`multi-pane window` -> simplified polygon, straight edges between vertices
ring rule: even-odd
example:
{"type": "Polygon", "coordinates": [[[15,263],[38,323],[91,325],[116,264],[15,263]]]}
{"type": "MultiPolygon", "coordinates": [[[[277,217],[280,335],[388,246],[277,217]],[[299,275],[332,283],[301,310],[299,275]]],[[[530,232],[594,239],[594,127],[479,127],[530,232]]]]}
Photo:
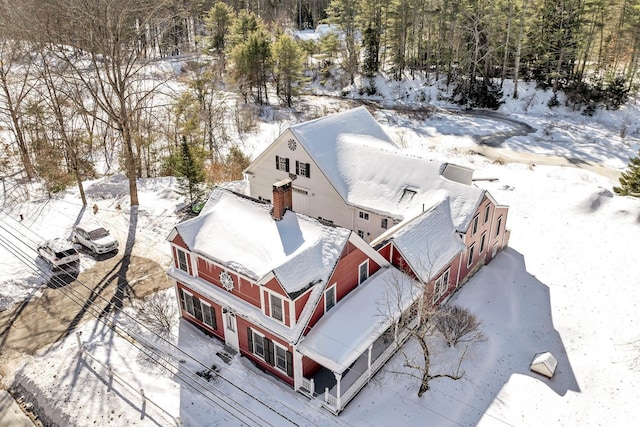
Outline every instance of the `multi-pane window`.
{"type": "Polygon", "coordinates": [[[188,293],[183,290],[181,290],[182,296],[182,305],[183,309],[193,316],[194,314],[194,296],[188,293]]]}
{"type": "Polygon", "coordinates": [[[468,257],[467,266],[469,266],[473,263],[474,251],[475,244],[473,244],[469,249],[468,257]]]}
{"type": "Polygon", "coordinates": [[[486,223],[488,222],[490,214],[490,204],[488,204],[485,209],[484,217],[484,221],[482,222],[486,223]]]}
{"type": "Polygon", "coordinates": [[[247,330],[248,350],[255,355],[261,358],[268,364],[275,367],[284,372],[289,376],[293,376],[293,362],[292,353],[285,348],[275,343],[270,339],[248,327],[247,330]]]}
{"type": "Polygon", "coordinates": [[[369,272],[368,271],[368,260],[359,265],[359,275],[358,280],[359,278],[358,284],[360,284],[364,282],[368,277],[369,272]]]}
{"type": "Polygon", "coordinates": [[[310,178],[310,163],[307,163],[296,161],[296,174],[302,176],[306,176],[304,177],[310,178]]]}
{"type": "Polygon", "coordinates": [[[336,302],[336,285],[334,285],[330,287],[325,291],[325,312],[326,312],[334,306],[336,302]]]}
{"type": "Polygon", "coordinates": [[[357,230],[357,233],[359,237],[364,239],[364,231],[362,230],[357,230]]]}
{"type": "Polygon", "coordinates": [[[369,220],[369,213],[361,211],[359,211],[359,217],[360,219],[369,220]]]}
{"type": "Polygon", "coordinates": [[[386,218],[382,218],[381,221],[381,228],[386,229],[388,228],[388,219],[386,218]]]}
{"type": "Polygon", "coordinates": [[[287,358],[286,356],[287,350],[278,346],[275,346],[275,358],[276,366],[283,371],[287,372],[287,358]]]}
{"type": "Polygon", "coordinates": [[[289,172],[290,169],[289,164],[289,158],[284,157],[280,156],[276,156],[276,169],[279,170],[286,172],[289,172]]]}
{"type": "Polygon", "coordinates": [[[209,326],[215,330],[217,327],[215,316],[215,310],[212,306],[189,293],[182,289],[180,290],[181,296],[182,309],[201,322],[209,326]]]}
{"type": "Polygon", "coordinates": [[[273,294],[270,294],[271,317],[282,322],[283,320],[283,306],[282,299],[273,294]]]}
{"type": "Polygon", "coordinates": [[[477,214],[473,219],[473,221],[472,236],[473,234],[474,236],[478,229],[478,226],[479,218],[477,214]]]}
{"type": "Polygon", "coordinates": [[[254,354],[255,354],[263,358],[265,357],[264,337],[261,335],[254,333],[253,336],[253,344],[254,342],[253,350],[254,354]]]}
{"type": "Polygon", "coordinates": [[[177,255],[178,259],[178,265],[179,269],[188,273],[189,272],[186,253],[182,250],[176,248],[177,255]]]}
{"type": "Polygon", "coordinates": [[[446,291],[448,287],[449,281],[450,270],[449,269],[444,273],[436,280],[434,284],[434,288],[433,301],[436,302],[446,291]]]}
{"type": "Polygon", "coordinates": [[[209,305],[201,301],[203,322],[204,323],[214,329],[217,329],[216,324],[215,315],[215,311],[212,306],[209,305]]]}
{"type": "Polygon", "coordinates": [[[480,253],[484,253],[483,252],[485,248],[486,240],[486,232],[484,232],[481,237],[480,248],[480,253]]]}

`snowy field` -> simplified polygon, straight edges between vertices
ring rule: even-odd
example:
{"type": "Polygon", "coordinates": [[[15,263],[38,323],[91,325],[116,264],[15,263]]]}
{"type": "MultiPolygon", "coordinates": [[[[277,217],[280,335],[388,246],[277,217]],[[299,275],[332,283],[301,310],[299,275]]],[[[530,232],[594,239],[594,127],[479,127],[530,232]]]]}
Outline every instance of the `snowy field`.
{"type": "MultiPolygon", "coordinates": [[[[634,425],[639,412],[636,387],[640,382],[640,370],[633,367],[640,348],[631,344],[640,338],[640,275],[637,264],[640,235],[640,200],[612,195],[612,180],[583,169],[536,164],[497,163],[470,152],[479,137],[510,129],[510,125],[488,118],[440,112],[427,118],[407,117],[387,110],[373,113],[387,131],[408,152],[474,167],[476,176],[498,180],[477,182],[503,204],[509,205],[510,247],[472,278],[452,301],[469,308],[482,322],[487,340],[474,347],[462,380],[434,379],[431,390],[417,398],[418,381],[392,372],[402,371],[402,357],[395,356],[338,418],[276,380],[267,377],[238,355],[227,364],[216,355],[223,346],[181,320],[169,340],[149,342],[167,355],[161,367],[106,322],[88,322],[78,327],[87,352],[113,369],[114,377],[88,354],[80,358],[75,334],[39,355],[12,361],[5,384],[14,378],[36,397],[51,421],[59,425],[150,426],[272,425],[365,426],[412,425],[449,426],[634,425]],[[551,350],[559,364],[553,380],[528,371],[535,353],[551,350]],[[195,374],[215,364],[218,369],[209,381],[195,374]],[[143,403],[139,390],[150,400],[143,403]]],[[[640,116],[635,108],[614,113],[602,112],[592,119],[563,109],[549,112],[541,108],[543,94],[530,94],[524,88],[520,102],[504,105],[501,111],[532,126],[535,132],[506,140],[505,146],[513,150],[593,161],[617,170],[639,149],[637,136],[640,116]],[[623,140],[619,131],[625,122],[629,132],[623,140]],[[527,95],[533,97],[526,112],[527,95]]],[[[176,209],[180,204],[168,179],[141,181],[139,219],[134,250],[166,266],[169,260],[166,237],[177,220],[176,209]]],[[[76,190],[70,188],[62,198],[3,207],[0,234],[13,227],[33,239],[66,236],[78,216],[93,214],[81,211],[76,190]],[[21,212],[24,216],[22,223],[15,220],[21,212]]],[[[129,213],[125,184],[121,176],[88,183],[89,206],[99,204],[98,218],[122,241],[127,234],[129,213]]],[[[43,280],[0,245],[0,308],[5,309],[29,295],[37,296],[43,280]]],[[[243,142],[255,155],[277,136],[287,121],[266,124],[243,142]]],[[[152,338],[136,322],[130,309],[109,320],[140,337],[138,344],[152,338]]],[[[405,88],[391,88],[386,96],[400,92],[405,88]]],[[[95,261],[83,256],[83,268],[95,261]]],[[[416,351],[415,345],[409,342],[406,350],[416,351]]]]}

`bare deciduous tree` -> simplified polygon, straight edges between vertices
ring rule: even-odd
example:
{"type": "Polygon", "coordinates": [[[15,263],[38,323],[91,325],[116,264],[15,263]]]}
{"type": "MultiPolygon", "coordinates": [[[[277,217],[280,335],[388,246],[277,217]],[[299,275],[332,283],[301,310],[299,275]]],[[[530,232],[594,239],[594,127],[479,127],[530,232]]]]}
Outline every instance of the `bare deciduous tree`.
{"type": "Polygon", "coordinates": [[[170,333],[177,320],[177,309],[174,301],[169,298],[166,293],[158,293],[153,294],[137,305],[137,316],[140,321],[147,326],[150,330],[163,337],[167,337],[170,333]]]}
{"type": "Polygon", "coordinates": [[[140,165],[138,155],[141,149],[136,145],[144,140],[137,134],[139,127],[135,124],[141,110],[148,107],[147,100],[164,81],[150,77],[148,66],[158,53],[156,46],[162,45],[157,41],[163,39],[162,31],[170,31],[170,26],[164,24],[172,21],[181,12],[171,1],[141,0],[133,2],[126,0],[97,0],[90,2],[71,0],[62,0],[57,2],[51,1],[41,5],[41,17],[31,34],[32,40],[41,40],[56,57],[67,65],[69,78],[73,77],[83,88],[101,113],[98,117],[105,126],[112,126],[121,142],[125,168],[129,181],[130,202],[132,206],[138,205],[137,181],[140,165]]]}
{"type": "Polygon", "coordinates": [[[432,319],[435,326],[438,331],[443,336],[449,347],[455,347],[460,343],[466,343],[484,340],[484,336],[480,330],[481,324],[477,319],[475,315],[460,306],[453,305],[449,306],[443,306],[438,309],[432,319]]]}
{"type": "MultiPolygon", "coordinates": [[[[462,379],[465,373],[461,366],[467,356],[468,349],[471,344],[483,340],[484,336],[480,331],[480,322],[470,320],[476,317],[464,309],[459,308],[455,310],[442,309],[432,303],[433,298],[430,290],[433,286],[432,282],[425,284],[414,279],[411,285],[414,293],[419,294],[414,304],[394,324],[394,339],[402,341],[406,339],[417,343],[421,351],[412,353],[404,348],[399,351],[404,359],[403,366],[409,369],[393,373],[411,376],[419,380],[418,398],[430,389],[430,381],[437,378],[462,379]],[[438,318],[446,319],[451,326],[448,332],[450,338],[457,338],[457,342],[465,344],[451,360],[451,364],[448,368],[437,367],[438,371],[433,365],[434,356],[440,351],[441,343],[443,336],[438,325],[438,318]]],[[[397,274],[389,285],[389,290],[386,303],[387,307],[383,312],[396,312],[401,308],[402,295],[406,293],[408,275],[404,276],[397,274]]]]}
{"type": "Polygon", "coordinates": [[[15,139],[22,164],[28,179],[34,178],[35,173],[28,144],[23,126],[22,113],[33,86],[31,79],[30,62],[23,47],[20,42],[4,39],[5,35],[0,35],[3,39],[0,43],[0,112],[12,133],[15,139]]]}

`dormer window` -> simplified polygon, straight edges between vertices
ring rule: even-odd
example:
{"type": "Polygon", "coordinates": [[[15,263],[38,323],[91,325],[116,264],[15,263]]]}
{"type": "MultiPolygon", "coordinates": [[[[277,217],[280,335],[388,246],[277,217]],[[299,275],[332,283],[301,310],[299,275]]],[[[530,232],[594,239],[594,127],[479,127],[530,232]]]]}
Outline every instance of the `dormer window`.
{"type": "Polygon", "coordinates": [[[281,322],[284,320],[283,315],[283,304],[282,299],[271,293],[270,297],[270,301],[271,317],[281,322]]]}
{"type": "Polygon", "coordinates": [[[336,285],[334,284],[325,291],[325,297],[324,295],[325,303],[325,313],[329,310],[335,305],[336,301],[336,285]]]}
{"type": "Polygon", "coordinates": [[[405,188],[400,199],[400,202],[408,202],[412,201],[412,200],[417,193],[415,190],[409,188],[405,188]]]}
{"type": "Polygon", "coordinates": [[[178,264],[178,268],[183,271],[189,273],[187,258],[186,252],[180,249],[176,248],[177,258],[178,264]]]}

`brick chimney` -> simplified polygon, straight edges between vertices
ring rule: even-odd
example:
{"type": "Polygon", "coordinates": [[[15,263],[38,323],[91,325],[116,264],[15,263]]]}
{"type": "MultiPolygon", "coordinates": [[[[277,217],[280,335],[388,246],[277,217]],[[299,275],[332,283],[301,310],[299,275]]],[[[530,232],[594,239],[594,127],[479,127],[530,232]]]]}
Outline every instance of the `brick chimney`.
{"type": "Polygon", "coordinates": [[[292,210],[292,181],[288,177],[273,184],[273,209],[271,214],[274,220],[278,221],[282,219],[287,209],[292,210]]]}

